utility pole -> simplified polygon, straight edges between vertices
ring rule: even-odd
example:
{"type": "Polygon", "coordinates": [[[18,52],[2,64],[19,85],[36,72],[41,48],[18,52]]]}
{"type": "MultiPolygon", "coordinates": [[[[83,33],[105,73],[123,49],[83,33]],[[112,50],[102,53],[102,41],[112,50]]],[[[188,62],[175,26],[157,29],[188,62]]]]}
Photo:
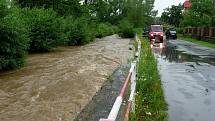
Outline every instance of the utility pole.
{"type": "Polygon", "coordinates": [[[213,6],[215,9],[215,0],[213,0],[213,6]]]}

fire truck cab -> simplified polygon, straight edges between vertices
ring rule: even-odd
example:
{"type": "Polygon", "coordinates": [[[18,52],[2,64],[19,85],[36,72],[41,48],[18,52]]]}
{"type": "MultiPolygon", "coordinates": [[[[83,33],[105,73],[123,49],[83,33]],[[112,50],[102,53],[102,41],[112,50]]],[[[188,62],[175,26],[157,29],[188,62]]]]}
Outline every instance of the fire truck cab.
{"type": "Polygon", "coordinates": [[[164,36],[163,27],[162,25],[151,25],[150,28],[149,37],[151,45],[154,45],[152,46],[157,45],[162,46],[164,40],[164,36]]]}

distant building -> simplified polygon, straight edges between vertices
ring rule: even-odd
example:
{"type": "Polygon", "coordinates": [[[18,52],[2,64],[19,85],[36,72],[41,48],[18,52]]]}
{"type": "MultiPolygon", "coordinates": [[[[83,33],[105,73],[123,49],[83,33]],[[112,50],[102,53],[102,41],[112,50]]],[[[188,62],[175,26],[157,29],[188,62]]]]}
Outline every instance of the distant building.
{"type": "MultiPolygon", "coordinates": [[[[189,0],[186,0],[183,5],[185,10],[189,9],[191,6],[191,4],[189,0]]],[[[214,1],[215,1],[215,0],[214,0],[214,1]]]]}

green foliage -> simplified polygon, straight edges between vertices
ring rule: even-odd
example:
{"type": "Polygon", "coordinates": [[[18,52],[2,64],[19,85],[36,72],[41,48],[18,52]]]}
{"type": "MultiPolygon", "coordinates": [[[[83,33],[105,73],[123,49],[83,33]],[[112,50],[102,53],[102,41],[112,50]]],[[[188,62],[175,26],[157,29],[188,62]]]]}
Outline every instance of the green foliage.
{"type": "Polygon", "coordinates": [[[75,19],[71,17],[67,17],[65,21],[65,28],[64,32],[65,31],[68,44],[69,45],[81,45],[89,43],[94,37],[94,35],[91,30],[86,18],[83,18],[75,19]]]}
{"type": "Polygon", "coordinates": [[[122,37],[129,38],[133,38],[135,33],[133,27],[133,25],[127,20],[125,19],[121,21],[119,25],[119,30],[120,28],[119,33],[119,35],[122,37]]]}
{"type": "Polygon", "coordinates": [[[105,0],[107,1],[101,0],[93,1],[89,0],[85,0],[87,4],[87,6],[91,6],[89,8],[90,13],[96,16],[100,22],[108,22],[112,24],[117,25],[118,23],[119,22],[124,19],[128,19],[136,28],[146,26],[152,23],[152,16],[155,15],[156,15],[157,11],[152,11],[154,2],[154,0],[105,0]]]}
{"type": "Polygon", "coordinates": [[[177,33],[179,34],[183,34],[183,28],[176,28],[177,33]]]}
{"type": "Polygon", "coordinates": [[[161,82],[159,74],[157,67],[157,62],[153,54],[149,44],[145,39],[143,42],[142,40],[142,47],[141,56],[138,69],[137,91],[135,107],[135,113],[131,115],[131,120],[134,121],[143,121],[141,120],[148,121],[166,121],[168,120],[167,113],[167,105],[164,98],[164,94],[162,89],[161,82]],[[151,112],[151,115],[146,114],[151,112]]]}
{"type": "Polygon", "coordinates": [[[24,10],[25,14],[24,15],[26,18],[27,23],[28,23],[30,35],[30,46],[29,51],[34,52],[44,52],[48,51],[54,47],[62,43],[61,28],[61,22],[57,15],[53,10],[45,9],[40,9],[35,8],[31,9],[26,9],[24,10]]]}
{"type": "MultiPolygon", "coordinates": [[[[26,25],[21,16],[19,16],[20,12],[20,10],[16,8],[14,8],[12,9],[14,10],[10,9],[10,14],[6,15],[1,14],[0,25],[0,49],[0,70],[6,70],[13,69],[19,67],[23,65],[25,61],[25,58],[28,46],[28,34],[26,25]],[[1,16],[3,15],[4,17],[1,16]]],[[[8,10],[4,10],[2,9],[7,9],[6,7],[2,7],[1,6],[0,11],[7,11],[9,12],[8,10]]]]}
{"type": "Polygon", "coordinates": [[[0,0],[0,17],[2,18],[6,16],[9,12],[9,10],[7,6],[6,7],[6,2],[4,0],[0,0]]]}
{"type": "Polygon", "coordinates": [[[97,33],[96,37],[100,38],[110,35],[114,34],[114,29],[113,29],[111,24],[100,23],[97,28],[97,33]]]}
{"type": "Polygon", "coordinates": [[[136,35],[141,35],[143,32],[143,28],[135,28],[133,29],[135,34],[136,33],[138,34],[136,35]]]}
{"type": "Polygon", "coordinates": [[[184,17],[184,18],[182,22],[181,21],[181,26],[185,27],[189,26],[200,27],[207,27],[214,26],[213,21],[214,23],[214,17],[212,16],[215,16],[215,11],[214,13],[215,9],[214,8],[211,0],[190,0],[190,1],[192,5],[190,9],[186,11],[185,10],[184,17]]]}
{"type": "Polygon", "coordinates": [[[27,51],[34,52],[45,52],[50,50],[54,47],[61,44],[76,45],[81,45],[86,44],[94,40],[95,37],[102,37],[116,33],[120,33],[121,37],[134,37],[135,32],[139,32],[141,30],[132,28],[140,28],[149,25],[156,14],[156,11],[152,11],[154,0],[145,0],[147,1],[139,0],[96,0],[98,1],[90,0],[83,0],[84,4],[80,4],[80,0],[54,0],[56,1],[50,0],[41,1],[29,0],[15,0],[14,2],[2,0],[0,0],[0,18],[1,37],[0,60],[1,58],[0,66],[0,70],[14,68],[20,66],[24,63],[24,59],[27,51]],[[18,6],[22,8],[17,8],[16,5],[20,5],[18,6]]]}
{"type": "Polygon", "coordinates": [[[55,1],[51,0],[16,0],[17,3],[22,7],[27,7],[32,8],[36,7],[39,8],[52,9],[60,15],[66,16],[69,15],[77,16],[81,16],[82,12],[82,10],[79,2],[81,1],[79,0],[53,0],[55,1]]]}
{"type": "Polygon", "coordinates": [[[163,21],[164,22],[177,27],[180,25],[180,21],[181,21],[183,17],[182,14],[183,7],[180,3],[178,6],[172,5],[171,8],[168,8],[170,7],[166,8],[162,14],[161,18],[163,21]]]}
{"type": "Polygon", "coordinates": [[[151,10],[153,9],[154,0],[127,0],[125,4],[126,4],[125,6],[125,10],[127,18],[134,26],[135,28],[147,26],[151,24],[152,24],[153,20],[152,21],[152,16],[156,15],[156,11],[151,10]]]}

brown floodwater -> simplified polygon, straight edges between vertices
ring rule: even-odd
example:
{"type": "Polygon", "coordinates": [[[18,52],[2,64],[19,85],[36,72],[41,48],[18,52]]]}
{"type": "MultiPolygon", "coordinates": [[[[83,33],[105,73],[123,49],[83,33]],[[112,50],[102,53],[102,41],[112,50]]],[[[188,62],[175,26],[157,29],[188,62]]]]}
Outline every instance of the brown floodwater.
{"type": "Polygon", "coordinates": [[[27,64],[22,68],[17,70],[1,73],[0,74],[0,120],[3,121],[69,121],[73,120],[101,87],[106,80],[120,64],[127,63],[133,52],[129,48],[130,39],[122,39],[115,35],[105,38],[96,40],[96,42],[84,46],[76,47],[58,47],[52,52],[41,54],[30,54],[27,59],[27,64]]]}

